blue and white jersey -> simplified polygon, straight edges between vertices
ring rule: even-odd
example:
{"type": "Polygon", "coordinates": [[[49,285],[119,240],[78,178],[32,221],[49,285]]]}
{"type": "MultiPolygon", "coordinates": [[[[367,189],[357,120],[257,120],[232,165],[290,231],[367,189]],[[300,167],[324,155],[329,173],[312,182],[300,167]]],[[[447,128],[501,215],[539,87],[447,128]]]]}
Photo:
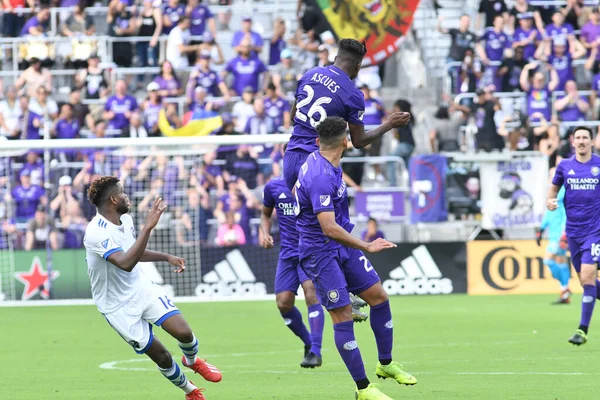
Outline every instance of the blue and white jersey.
{"type": "Polygon", "coordinates": [[[121,215],[121,225],[117,226],[110,222],[98,213],[87,226],[84,239],[84,243],[93,299],[99,311],[105,315],[115,311],[128,301],[143,301],[146,286],[152,283],[137,264],[130,273],[122,270],[111,263],[106,259],[111,255],[119,251],[127,252],[136,241],[135,227],[132,219],[128,214],[121,215]]]}

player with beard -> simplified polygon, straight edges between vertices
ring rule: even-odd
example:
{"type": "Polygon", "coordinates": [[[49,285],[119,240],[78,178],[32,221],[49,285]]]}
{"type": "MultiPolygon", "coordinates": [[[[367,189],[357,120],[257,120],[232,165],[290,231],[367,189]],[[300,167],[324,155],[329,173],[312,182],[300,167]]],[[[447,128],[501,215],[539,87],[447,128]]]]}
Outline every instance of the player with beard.
{"type": "Polygon", "coordinates": [[[98,213],[87,226],[84,241],[92,294],[95,304],[110,326],[139,354],[145,354],[156,363],[160,372],[170,381],[185,392],[185,400],[205,400],[203,392],[189,381],[164,345],[152,333],[152,324],[160,327],[176,339],[183,354],[182,364],[212,382],[218,382],[223,378],[219,370],[198,357],[198,341],[177,307],[161,287],[153,283],[138,266],[138,262],[167,262],[176,268],[175,273],[182,273],[185,269],[185,259],[168,254],[146,250],[150,235],[166,208],[161,197],[156,198],[149,212],[144,225],[137,238],[133,221],[129,214],[130,202],[117,178],[106,175],[93,181],[88,191],[88,200],[97,207],[98,213]]]}
{"type": "Polygon", "coordinates": [[[600,291],[600,282],[597,278],[597,266],[600,259],[600,209],[596,203],[600,195],[600,157],[592,153],[593,139],[593,131],[587,127],[581,126],[574,129],[573,144],[575,148],[575,155],[562,161],[558,165],[548,193],[547,208],[552,211],[556,210],[559,206],[557,197],[561,187],[565,187],[564,204],[567,219],[566,226],[566,233],[573,266],[578,275],[583,291],[580,324],[574,335],[569,339],[569,343],[579,346],[586,343],[588,331],[596,300],[600,291]]]}

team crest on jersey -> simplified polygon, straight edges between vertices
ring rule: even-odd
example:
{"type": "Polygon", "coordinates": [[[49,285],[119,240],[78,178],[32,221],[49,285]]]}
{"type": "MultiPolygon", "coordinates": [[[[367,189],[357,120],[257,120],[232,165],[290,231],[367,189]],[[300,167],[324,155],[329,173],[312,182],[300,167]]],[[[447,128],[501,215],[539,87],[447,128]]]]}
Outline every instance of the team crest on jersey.
{"type": "Polygon", "coordinates": [[[101,243],[102,247],[105,249],[109,248],[108,247],[108,246],[110,239],[107,239],[102,242],[101,243]]]}
{"type": "Polygon", "coordinates": [[[337,303],[339,299],[339,292],[336,290],[330,290],[328,293],[328,299],[333,303],[337,303]]]}
{"type": "Polygon", "coordinates": [[[598,176],[600,173],[600,168],[596,166],[595,166],[591,168],[591,174],[595,176],[598,176]]]}
{"type": "Polygon", "coordinates": [[[320,202],[321,206],[322,206],[326,207],[330,205],[331,201],[331,197],[328,195],[321,195],[320,198],[320,202]]]}

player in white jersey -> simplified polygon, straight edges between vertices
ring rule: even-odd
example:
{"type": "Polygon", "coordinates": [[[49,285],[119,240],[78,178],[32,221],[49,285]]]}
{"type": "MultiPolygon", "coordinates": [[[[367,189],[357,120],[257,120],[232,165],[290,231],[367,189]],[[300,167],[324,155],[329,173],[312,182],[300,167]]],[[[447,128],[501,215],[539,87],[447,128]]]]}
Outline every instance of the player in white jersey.
{"type": "Polygon", "coordinates": [[[99,310],[113,329],[139,354],[145,354],[155,362],[163,375],[186,393],[186,400],[206,400],[201,390],[190,382],[174,360],[171,354],[152,332],[152,324],[160,327],[177,340],[183,353],[182,363],[208,381],[219,382],[223,377],[218,369],[197,357],[198,341],[177,307],[161,287],[153,283],[139,267],[137,262],[167,262],[177,268],[174,272],[181,273],[185,270],[185,259],[164,253],[146,250],[151,231],[155,227],[166,207],[158,196],[149,212],[144,226],[136,239],[135,229],[132,219],[128,214],[130,206],[129,200],[117,178],[106,176],[93,181],[88,191],[88,200],[97,207],[98,213],[87,226],[84,241],[93,298],[99,310]]]}

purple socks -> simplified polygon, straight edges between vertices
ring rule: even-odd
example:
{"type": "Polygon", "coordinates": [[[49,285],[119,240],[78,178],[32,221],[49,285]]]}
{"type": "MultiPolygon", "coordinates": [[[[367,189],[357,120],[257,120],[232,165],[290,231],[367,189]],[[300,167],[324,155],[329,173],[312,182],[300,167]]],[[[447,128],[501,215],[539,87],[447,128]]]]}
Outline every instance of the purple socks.
{"type": "Polygon", "coordinates": [[[596,300],[597,294],[597,285],[583,285],[582,307],[580,325],[587,328],[589,326],[596,300]]]}
{"type": "Polygon", "coordinates": [[[393,324],[389,300],[370,308],[370,324],[376,340],[378,350],[379,360],[392,360],[393,336],[393,324]]]}
{"type": "Polygon", "coordinates": [[[321,355],[322,338],[323,334],[325,319],[323,309],[320,303],[319,304],[315,304],[308,307],[308,317],[310,329],[311,345],[311,352],[315,354],[320,357],[321,355]]]}
{"type": "Polygon", "coordinates": [[[311,346],[311,336],[307,329],[302,320],[302,316],[299,310],[295,306],[291,311],[287,313],[281,313],[285,323],[292,332],[297,336],[304,342],[305,346],[311,346]]]}
{"type": "Polygon", "coordinates": [[[336,346],[347,368],[355,382],[366,379],[366,374],[361,354],[356,341],[353,329],[354,321],[347,321],[333,325],[334,331],[334,338],[336,346]]]}

